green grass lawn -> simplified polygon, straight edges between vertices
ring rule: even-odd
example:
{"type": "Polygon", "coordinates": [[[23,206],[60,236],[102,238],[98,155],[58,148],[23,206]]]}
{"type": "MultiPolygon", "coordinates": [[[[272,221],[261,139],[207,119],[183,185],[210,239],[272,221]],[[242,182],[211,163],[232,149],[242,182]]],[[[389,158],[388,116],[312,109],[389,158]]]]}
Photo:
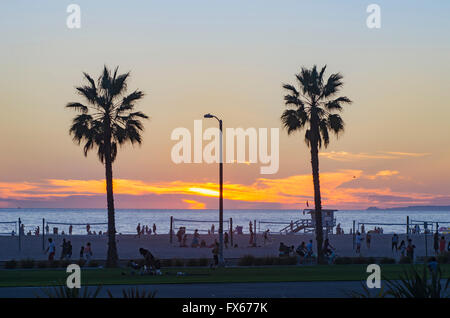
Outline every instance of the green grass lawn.
{"type": "MultiPolygon", "coordinates": [[[[144,284],[189,283],[219,283],[242,282],[284,282],[307,281],[348,281],[363,280],[367,279],[366,265],[332,265],[330,266],[275,266],[242,268],[244,267],[218,269],[214,270],[207,268],[173,268],[163,269],[163,276],[148,276],[132,275],[130,269],[82,269],[82,285],[144,284]],[[184,276],[175,276],[180,271],[187,274],[184,276]]],[[[63,284],[68,276],[64,269],[36,269],[28,270],[20,269],[18,270],[0,270],[0,287],[29,286],[44,286],[63,284]]],[[[408,265],[381,265],[383,278],[397,279],[408,265]]],[[[445,278],[450,278],[450,265],[443,265],[442,268],[445,278]]]]}

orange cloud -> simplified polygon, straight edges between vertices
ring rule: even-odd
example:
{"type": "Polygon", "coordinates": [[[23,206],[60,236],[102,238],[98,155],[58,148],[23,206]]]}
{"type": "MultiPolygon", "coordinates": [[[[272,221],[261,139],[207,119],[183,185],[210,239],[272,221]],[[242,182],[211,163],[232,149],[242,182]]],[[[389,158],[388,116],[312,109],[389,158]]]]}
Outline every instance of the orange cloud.
{"type": "Polygon", "coordinates": [[[400,159],[410,157],[421,157],[426,156],[431,154],[429,153],[419,153],[397,152],[387,152],[365,153],[353,153],[342,151],[336,152],[332,151],[330,152],[323,152],[319,153],[320,156],[329,159],[339,161],[351,161],[373,159],[400,159]]]}
{"type": "MultiPolygon", "coordinates": [[[[366,174],[361,170],[342,170],[334,172],[323,172],[320,176],[323,204],[327,206],[342,207],[361,207],[380,204],[391,205],[397,205],[402,202],[415,203],[427,203],[440,196],[423,193],[393,191],[385,185],[389,178],[399,178],[399,172],[394,170],[383,170],[373,174],[366,174]],[[365,188],[361,180],[371,180],[372,184],[371,188],[365,188]]],[[[303,207],[306,201],[313,201],[314,195],[311,174],[297,175],[277,179],[259,178],[250,184],[224,183],[224,199],[229,200],[265,204],[275,204],[287,208],[296,208],[303,207]]],[[[105,195],[105,180],[69,180],[51,179],[42,182],[0,183],[0,199],[24,200],[36,198],[47,199],[71,196],[92,196],[105,195]]],[[[219,196],[217,183],[206,183],[182,181],[146,182],[139,180],[115,179],[114,184],[114,194],[135,196],[148,195],[177,195],[181,196],[180,200],[190,208],[204,208],[206,204],[195,200],[199,198],[214,198],[219,196]]]]}
{"type": "Polygon", "coordinates": [[[189,209],[205,209],[206,207],[205,203],[200,202],[193,200],[184,199],[183,202],[189,204],[189,209]]]}

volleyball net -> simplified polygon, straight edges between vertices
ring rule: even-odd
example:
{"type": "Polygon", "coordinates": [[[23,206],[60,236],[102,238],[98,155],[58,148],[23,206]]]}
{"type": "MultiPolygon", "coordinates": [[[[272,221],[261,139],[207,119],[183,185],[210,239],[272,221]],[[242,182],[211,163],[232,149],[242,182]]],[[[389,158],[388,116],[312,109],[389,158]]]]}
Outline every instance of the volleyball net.
{"type": "Polygon", "coordinates": [[[82,234],[87,235],[94,235],[103,234],[107,232],[107,228],[108,222],[84,223],[57,222],[46,221],[44,230],[46,235],[54,235],[63,234],[67,235],[74,234],[78,235],[82,234]]]}
{"type": "Polygon", "coordinates": [[[18,233],[18,221],[4,221],[0,222],[0,235],[2,236],[6,236],[17,235],[18,233]]]}
{"type": "Polygon", "coordinates": [[[412,233],[425,233],[444,232],[449,232],[450,222],[442,221],[443,222],[437,221],[433,221],[415,220],[411,220],[409,224],[409,232],[412,233]]]}
{"type": "MultiPolygon", "coordinates": [[[[219,220],[205,220],[185,219],[181,219],[171,218],[171,230],[175,233],[181,228],[183,228],[185,233],[190,234],[194,233],[196,231],[202,234],[207,234],[211,233],[217,234],[219,229],[219,220]]],[[[223,231],[227,233],[230,229],[231,219],[229,220],[223,220],[223,231]]]]}

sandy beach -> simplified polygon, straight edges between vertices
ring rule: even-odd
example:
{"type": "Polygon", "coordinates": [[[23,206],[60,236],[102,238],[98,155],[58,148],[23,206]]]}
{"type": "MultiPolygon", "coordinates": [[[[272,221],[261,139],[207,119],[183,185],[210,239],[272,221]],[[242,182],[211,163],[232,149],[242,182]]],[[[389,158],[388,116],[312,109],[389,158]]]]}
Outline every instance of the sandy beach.
{"type": "MultiPolygon", "coordinates": [[[[139,247],[147,248],[156,256],[161,259],[184,258],[211,258],[211,248],[202,248],[180,247],[174,235],[172,244],[169,243],[169,234],[143,236],[139,238],[134,235],[117,235],[118,252],[120,259],[136,259],[140,257],[138,251],[139,247]]],[[[224,249],[224,258],[238,258],[249,254],[256,257],[273,256],[278,256],[278,250],[280,241],[289,246],[293,245],[297,247],[302,241],[308,242],[312,238],[315,249],[315,241],[312,234],[281,235],[270,235],[270,241],[264,245],[262,234],[257,236],[257,247],[249,247],[249,235],[234,235],[233,241],[238,247],[224,249]]],[[[4,261],[14,259],[18,260],[28,258],[39,260],[47,258],[43,250],[41,236],[22,236],[21,248],[19,252],[19,237],[3,236],[0,239],[0,261],[4,261]]],[[[45,247],[47,247],[47,238],[51,237],[55,240],[57,248],[56,258],[60,258],[62,239],[71,240],[73,248],[73,259],[78,259],[81,245],[91,242],[94,255],[94,259],[102,260],[106,258],[107,236],[85,235],[57,235],[45,237],[45,247]]],[[[370,249],[363,243],[361,251],[361,256],[388,257],[400,258],[400,253],[391,252],[391,234],[379,234],[373,235],[370,249]]],[[[336,248],[336,256],[358,256],[353,249],[352,235],[329,235],[330,243],[336,248]]],[[[425,256],[425,237],[421,235],[410,235],[416,247],[416,256],[425,256]]],[[[218,235],[201,235],[200,241],[204,239],[208,245],[212,244],[218,235]]],[[[432,236],[427,236],[428,255],[434,255],[432,236]]],[[[400,241],[406,239],[406,235],[400,234],[400,241]]],[[[446,235],[446,241],[450,240],[450,235],[446,235]]],[[[191,243],[192,235],[187,243],[191,243]]]]}

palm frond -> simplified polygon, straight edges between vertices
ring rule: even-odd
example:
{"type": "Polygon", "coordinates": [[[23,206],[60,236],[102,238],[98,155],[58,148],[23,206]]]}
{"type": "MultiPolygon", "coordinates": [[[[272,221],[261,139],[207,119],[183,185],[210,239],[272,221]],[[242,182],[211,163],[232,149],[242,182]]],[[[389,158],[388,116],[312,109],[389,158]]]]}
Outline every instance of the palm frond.
{"type": "Polygon", "coordinates": [[[325,108],[330,111],[337,110],[337,111],[341,111],[343,108],[343,104],[351,104],[352,102],[350,99],[345,96],[343,96],[326,102],[325,104],[325,108]]]}
{"type": "Polygon", "coordinates": [[[344,131],[344,122],[342,118],[339,114],[330,114],[328,117],[327,123],[329,128],[337,135],[342,132],[344,131]]]}
{"type": "Polygon", "coordinates": [[[335,73],[335,74],[330,75],[323,89],[322,96],[326,98],[332,96],[338,92],[340,88],[343,84],[342,80],[343,76],[339,73],[335,73]]]}
{"type": "Polygon", "coordinates": [[[305,109],[300,108],[295,110],[291,109],[285,110],[281,116],[281,120],[283,125],[287,130],[288,134],[290,134],[294,132],[303,128],[307,121],[307,116],[304,110],[305,109]]]}
{"type": "Polygon", "coordinates": [[[71,108],[77,111],[79,111],[86,114],[88,111],[88,107],[80,103],[75,102],[71,102],[66,105],[66,108],[71,108]]]}
{"type": "Polygon", "coordinates": [[[141,99],[144,95],[143,91],[136,90],[130,94],[124,97],[123,96],[127,88],[127,79],[131,76],[129,72],[119,75],[117,66],[112,75],[110,70],[105,65],[103,70],[96,83],[90,75],[86,73],[82,73],[90,85],[81,86],[76,88],[77,92],[89,102],[89,106],[76,102],[68,103],[65,107],[81,112],[81,114],[75,117],[69,131],[77,145],[83,143],[83,152],[86,156],[90,150],[96,149],[99,160],[104,163],[107,155],[113,162],[117,155],[117,145],[122,145],[127,142],[142,144],[142,138],[141,133],[144,127],[140,119],[148,119],[147,115],[140,111],[133,111],[134,107],[134,103],[141,99]],[[93,109],[93,113],[88,112],[93,109]],[[109,141],[107,136],[111,136],[109,141]],[[107,149],[105,145],[109,145],[107,149]]]}

